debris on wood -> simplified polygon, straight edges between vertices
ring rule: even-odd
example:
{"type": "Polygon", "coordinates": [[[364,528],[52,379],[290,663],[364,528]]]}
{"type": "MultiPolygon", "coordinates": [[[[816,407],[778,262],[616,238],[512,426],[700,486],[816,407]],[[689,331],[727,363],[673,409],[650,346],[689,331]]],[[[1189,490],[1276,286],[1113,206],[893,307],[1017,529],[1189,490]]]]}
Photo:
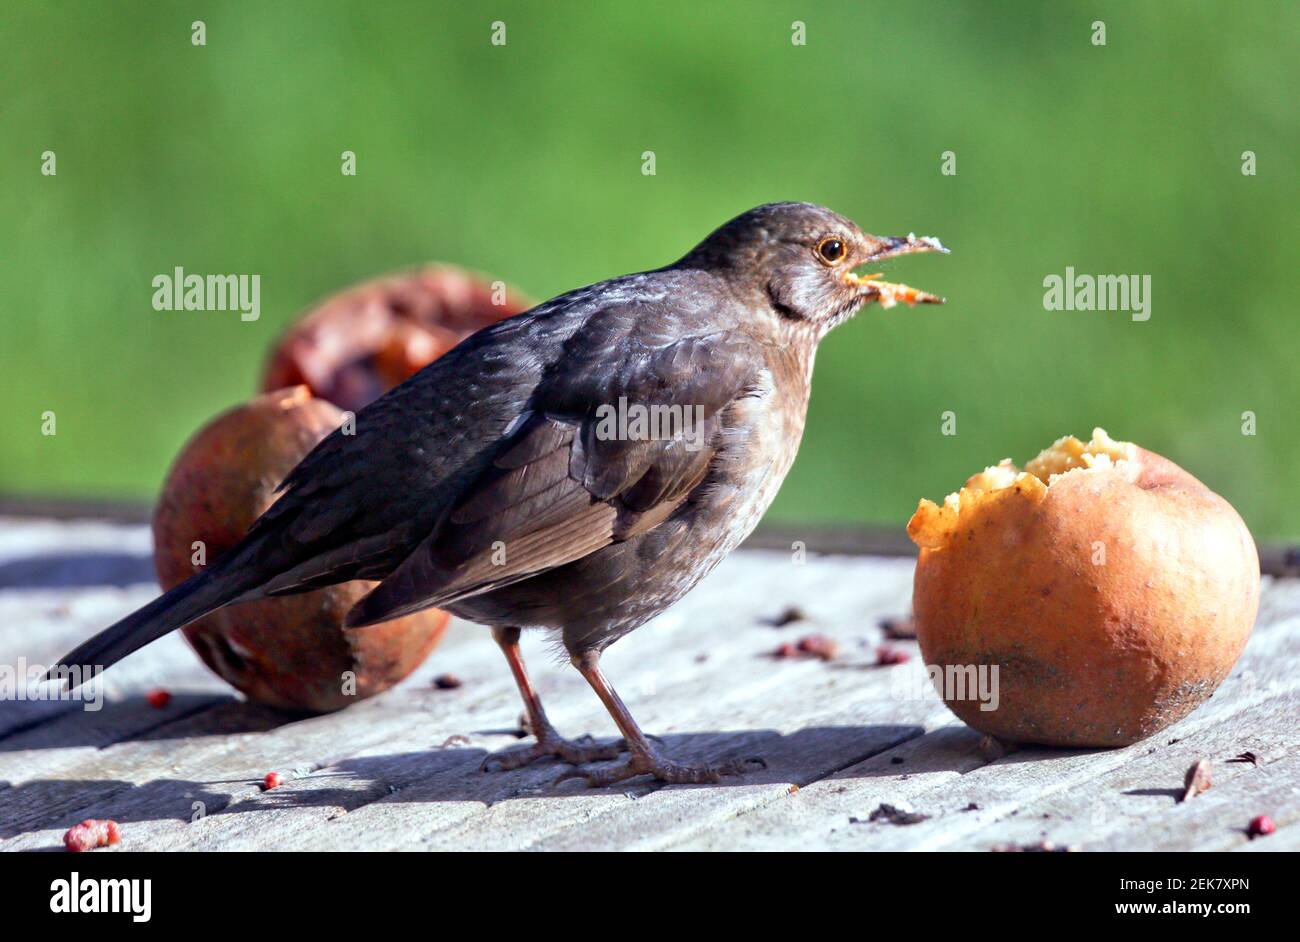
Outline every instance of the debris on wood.
{"type": "Polygon", "coordinates": [[[883,645],[876,648],[876,662],[878,666],[890,666],[904,663],[910,660],[911,656],[910,652],[891,646],[883,645]]]}
{"type": "Polygon", "coordinates": [[[1253,840],[1257,837],[1266,836],[1274,833],[1276,829],[1275,823],[1272,818],[1266,815],[1260,815],[1252,819],[1249,823],[1246,834],[1253,840]]]}
{"type": "Polygon", "coordinates": [[[1210,789],[1212,785],[1212,769],[1211,762],[1207,759],[1200,759],[1187,770],[1184,780],[1184,792],[1180,800],[1185,802],[1196,796],[1201,794],[1210,789]]]}
{"type": "Polygon", "coordinates": [[[878,821],[900,826],[913,825],[929,819],[930,815],[918,812],[906,807],[902,807],[882,802],[877,808],[873,810],[865,821],[856,817],[849,817],[850,824],[858,824],[878,821]]]}
{"type": "Polygon", "coordinates": [[[1016,843],[1002,843],[992,846],[991,851],[997,853],[1004,853],[1045,852],[1050,853],[1077,852],[1080,848],[1076,845],[1060,844],[1043,840],[1038,842],[1022,844],[1016,843]]]}
{"type": "Polygon", "coordinates": [[[433,684],[438,690],[446,690],[457,689],[463,685],[463,681],[456,675],[449,673],[445,673],[434,677],[433,684]]]}
{"type": "Polygon", "coordinates": [[[69,829],[63,836],[64,847],[70,852],[84,852],[100,847],[117,844],[121,841],[120,828],[116,821],[105,819],[87,819],[69,829]]]}
{"type": "Polygon", "coordinates": [[[797,606],[789,606],[776,616],[765,619],[766,624],[776,628],[782,628],[794,623],[808,620],[808,617],[804,610],[797,606]]]}
{"type": "Polygon", "coordinates": [[[883,633],[885,638],[893,640],[911,640],[916,638],[916,629],[914,620],[910,617],[888,617],[880,619],[878,624],[883,633]]]}
{"type": "Polygon", "coordinates": [[[840,649],[839,643],[833,639],[819,634],[811,634],[803,637],[794,643],[783,643],[771,655],[778,659],[786,659],[806,657],[830,661],[837,657],[840,649]]]}
{"type": "Polygon", "coordinates": [[[981,754],[990,762],[995,761],[1019,750],[1019,745],[987,734],[981,738],[978,748],[981,754]]]}
{"type": "Polygon", "coordinates": [[[1247,763],[1253,766],[1258,766],[1259,757],[1253,752],[1247,751],[1241,753],[1234,757],[1226,761],[1229,763],[1247,763]]]}
{"type": "Polygon", "coordinates": [[[461,734],[454,734],[443,741],[438,748],[445,749],[455,746],[464,745],[469,745],[471,742],[470,738],[461,734]]]}
{"type": "Polygon", "coordinates": [[[840,647],[838,642],[824,635],[812,634],[800,638],[797,644],[797,648],[800,653],[818,658],[825,661],[833,660],[838,655],[840,647]]]}

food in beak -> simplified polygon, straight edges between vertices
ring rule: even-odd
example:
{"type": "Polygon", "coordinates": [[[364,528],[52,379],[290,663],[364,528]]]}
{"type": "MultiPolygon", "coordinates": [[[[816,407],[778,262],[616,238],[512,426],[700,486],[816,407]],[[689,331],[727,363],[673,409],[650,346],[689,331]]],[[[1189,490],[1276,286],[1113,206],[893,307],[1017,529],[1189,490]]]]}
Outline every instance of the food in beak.
{"type": "MultiPolygon", "coordinates": [[[[944,298],[900,284],[893,284],[879,280],[882,275],[874,274],[860,276],[847,271],[844,279],[847,286],[857,288],[865,301],[877,301],[883,308],[891,308],[900,301],[910,306],[920,303],[944,304],[944,298]]],[[[874,262],[901,255],[922,252],[940,252],[948,255],[949,251],[937,238],[910,233],[905,237],[894,237],[881,239],[885,246],[868,257],[867,261],[874,262]]]]}
{"type": "Polygon", "coordinates": [[[920,303],[940,304],[945,303],[944,298],[901,284],[897,284],[881,281],[879,273],[860,276],[848,271],[845,276],[845,284],[858,289],[862,297],[868,301],[877,301],[883,308],[891,308],[900,301],[910,306],[920,303]]]}

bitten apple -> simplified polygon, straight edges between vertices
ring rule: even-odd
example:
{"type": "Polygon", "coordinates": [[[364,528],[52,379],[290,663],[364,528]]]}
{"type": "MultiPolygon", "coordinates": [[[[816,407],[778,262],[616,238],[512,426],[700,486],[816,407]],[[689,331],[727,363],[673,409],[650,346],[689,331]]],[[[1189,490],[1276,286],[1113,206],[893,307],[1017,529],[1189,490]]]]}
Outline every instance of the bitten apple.
{"type": "MultiPolygon", "coordinates": [[[[450,620],[446,613],[432,609],[362,630],[343,630],[343,618],[351,606],[374,586],[374,582],[354,581],[302,594],[273,598],[224,608],[182,629],[186,639],[211,669],[254,701],[283,708],[320,712],[335,710],[391,687],[417,668],[436,644],[450,620]]],[[[217,417],[195,435],[178,456],[166,480],[154,514],[155,565],[162,588],[170,589],[231,548],[260,514],[274,502],[276,486],[313,446],[343,422],[343,412],[300,386],[264,394],[217,417]]]]}
{"type": "Polygon", "coordinates": [[[327,297],[299,317],[275,346],[263,378],[263,392],[301,383],[342,409],[356,411],[410,376],[474,332],[533,306],[529,299],[505,283],[449,265],[431,265],[419,270],[376,278],[327,297]]]}
{"type": "Polygon", "coordinates": [[[1233,506],[1169,460],[1097,429],[1088,443],[1069,436],[1058,441],[1019,471],[1008,459],[976,475],[941,505],[923,499],[907,528],[920,550],[914,585],[916,633],[926,665],[960,670],[997,667],[997,709],[981,709],[979,698],[944,689],[945,701],[957,716],[976,729],[1009,740],[1069,747],[1114,747],[1146,738],[1187,715],[1213,693],[1237,660],[1253,626],[1259,602],[1260,576],[1256,546],[1233,506]]]}

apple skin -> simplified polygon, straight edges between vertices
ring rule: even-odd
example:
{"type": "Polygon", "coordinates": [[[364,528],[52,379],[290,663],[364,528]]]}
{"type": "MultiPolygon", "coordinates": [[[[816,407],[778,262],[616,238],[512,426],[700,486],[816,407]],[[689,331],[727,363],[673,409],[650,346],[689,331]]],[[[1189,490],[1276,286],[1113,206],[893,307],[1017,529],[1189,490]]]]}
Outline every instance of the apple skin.
{"type": "Polygon", "coordinates": [[[273,349],[263,376],[262,391],[300,384],[307,385],[317,397],[326,399],[343,409],[355,412],[406,379],[476,331],[533,307],[531,300],[513,288],[479,274],[450,265],[432,264],[416,270],[383,276],[349,287],[320,301],[295,320],[273,349]]]}
{"type": "MultiPolygon", "coordinates": [[[[376,582],[355,581],[301,594],[251,602],[219,610],[182,629],[186,639],[208,667],[255,702],[294,711],[329,712],[374,695],[398,683],[422,663],[446,629],[450,617],[440,610],[429,610],[361,630],[343,630],[344,615],[376,582]],[[350,693],[345,687],[344,674],[350,671],[356,677],[350,693]]],[[[195,541],[203,541],[208,565],[237,542],[257,517],[274,502],[276,486],[312,447],[341,424],[345,416],[339,409],[300,386],[264,394],[217,417],[192,438],[172,465],[153,515],[156,572],[165,591],[199,571],[192,561],[195,541]]]]}
{"type": "MultiPolygon", "coordinates": [[[[1211,696],[1235,664],[1253,627],[1259,603],[1260,577],[1256,546],[1243,521],[1229,503],[1171,461],[1133,445],[1136,458],[1131,464],[1073,470],[1046,485],[1029,475],[987,497],[949,523],[940,548],[921,538],[913,600],[917,637],[926,665],[999,665],[999,702],[996,710],[982,710],[976,697],[945,699],[952,712],[973,728],[1006,740],[1064,747],[1119,747],[1147,738],[1182,718],[1211,696]]],[[[924,500],[908,529],[916,539],[922,514],[938,509],[924,500]]]]}

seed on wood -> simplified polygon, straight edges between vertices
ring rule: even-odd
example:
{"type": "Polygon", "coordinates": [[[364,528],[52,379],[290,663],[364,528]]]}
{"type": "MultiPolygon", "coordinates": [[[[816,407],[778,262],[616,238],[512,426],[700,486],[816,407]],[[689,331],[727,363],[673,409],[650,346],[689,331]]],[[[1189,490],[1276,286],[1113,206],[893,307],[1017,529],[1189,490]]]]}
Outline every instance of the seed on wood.
{"type": "Polygon", "coordinates": [[[1200,759],[1187,770],[1184,780],[1184,792],[1180,801],[1184,802],[1208,790],[1212,785],[1212,769],[1211,762],[1207,759],[1200,759]]]}

